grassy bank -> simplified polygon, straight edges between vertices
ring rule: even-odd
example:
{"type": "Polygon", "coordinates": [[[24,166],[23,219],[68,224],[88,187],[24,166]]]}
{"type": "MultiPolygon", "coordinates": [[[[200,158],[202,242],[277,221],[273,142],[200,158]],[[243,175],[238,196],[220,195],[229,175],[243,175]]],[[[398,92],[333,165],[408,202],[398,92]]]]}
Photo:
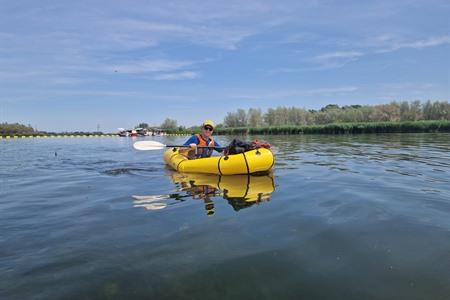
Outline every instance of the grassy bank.
{"type": "Polygon", "coordinates": [[[375,122],[353,123],[339,123],[320,125],[296,126],[261,127],[253,128],[239,127],[241,128],[217,128],[215,133],[219,135],[239,135],[252,134],[256,135],[273,134],[281,134],[285,135],[290,134],[355,134],[378,133],[411,133],[434,132],[450,132],[450,120],[443,120],[439,121],[419,121],[397,122],[375,122]]]}
{"type": "Polygon", "coordinates": [[[22,138],[54,138],[73,137],[112,137],[119,136],[116,134],[65,134],[47,134],[43,133],[33,134],[25,134],[17,133],[19,134],[10,135],[4,134],[6,135],[0,135],[0,139],[22,138]]]}

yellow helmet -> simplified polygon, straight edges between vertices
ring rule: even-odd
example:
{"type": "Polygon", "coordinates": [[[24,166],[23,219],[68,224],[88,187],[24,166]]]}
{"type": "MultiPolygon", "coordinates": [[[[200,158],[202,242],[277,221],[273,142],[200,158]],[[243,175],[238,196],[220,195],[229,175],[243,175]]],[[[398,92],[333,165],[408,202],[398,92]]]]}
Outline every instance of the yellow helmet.
{"type": "Polygon", "coordinates": [[[202,125],[202,127],[209,125],[210,126],[213,128],[215,128],[215,123],[211,120],[205,120],[202,125]]]}

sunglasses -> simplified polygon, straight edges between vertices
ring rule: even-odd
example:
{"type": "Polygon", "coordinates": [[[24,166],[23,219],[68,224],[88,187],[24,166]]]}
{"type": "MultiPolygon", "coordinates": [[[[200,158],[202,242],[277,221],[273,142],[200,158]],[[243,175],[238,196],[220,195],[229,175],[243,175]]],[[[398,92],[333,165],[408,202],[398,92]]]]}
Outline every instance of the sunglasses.
{"type": "Polygon", "coordinates": [[[204,129],[209,131],[213,131],[213,128],[208,126],[205,126],[204,129]]]}

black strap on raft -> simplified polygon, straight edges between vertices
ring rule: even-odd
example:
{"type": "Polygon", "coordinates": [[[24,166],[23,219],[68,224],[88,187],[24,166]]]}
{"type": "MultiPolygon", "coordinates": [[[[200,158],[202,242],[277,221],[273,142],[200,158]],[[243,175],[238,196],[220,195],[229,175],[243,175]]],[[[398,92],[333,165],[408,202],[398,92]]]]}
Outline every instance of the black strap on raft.
{"type": "Polygon", "coordinates": [[[247,174],[250,174],[250,171],[247,159],[245,153],[246,152],[242,153],[242,155],[243,155],[247,170],[247,174]]]}
{"type": "MultiPolygon", "coordinates": [[[[220,170],[220,165],[221,159],[224,157],[222,156],[221,156],[218,161],[218,169],[219,175],[222,175],[221,168],[220,170]]],[[[225,159],[227,160],[227,156],[225,159]]]]}

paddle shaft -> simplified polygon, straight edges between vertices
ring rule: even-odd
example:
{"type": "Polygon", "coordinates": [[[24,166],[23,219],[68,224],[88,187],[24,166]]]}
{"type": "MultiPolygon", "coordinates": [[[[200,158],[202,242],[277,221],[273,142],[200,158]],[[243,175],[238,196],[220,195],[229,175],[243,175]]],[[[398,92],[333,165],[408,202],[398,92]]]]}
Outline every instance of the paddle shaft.
{"type": "MultiPolygon", "coordinates": [[[[159,150],[165,148],[189,148],[191,147],[188,145],[165,145],[161,143],[154,141],[139,141],[135,143],[134,142],[133,147],[137,150],[159,150]]],[[[196,147],[202,149],[200,148],[214,149],[218,151],[220,151],[226,148],[221,147],[207,146],[206,146],[200,146],[196,147]]],[[[197,149],[195,148],[190,148],[192,149],[197,149]]]]}
{"type": "MultiPolygon", "coordinates": [[[[165,147],[172,148],[190,148],[189,144],[188,146],[182,145],[165,145],[165,147]]],[[[195,148],[203,148],[220,149],[224,149],[224,147],[205,146],[198,146],[195,148]]]]}

